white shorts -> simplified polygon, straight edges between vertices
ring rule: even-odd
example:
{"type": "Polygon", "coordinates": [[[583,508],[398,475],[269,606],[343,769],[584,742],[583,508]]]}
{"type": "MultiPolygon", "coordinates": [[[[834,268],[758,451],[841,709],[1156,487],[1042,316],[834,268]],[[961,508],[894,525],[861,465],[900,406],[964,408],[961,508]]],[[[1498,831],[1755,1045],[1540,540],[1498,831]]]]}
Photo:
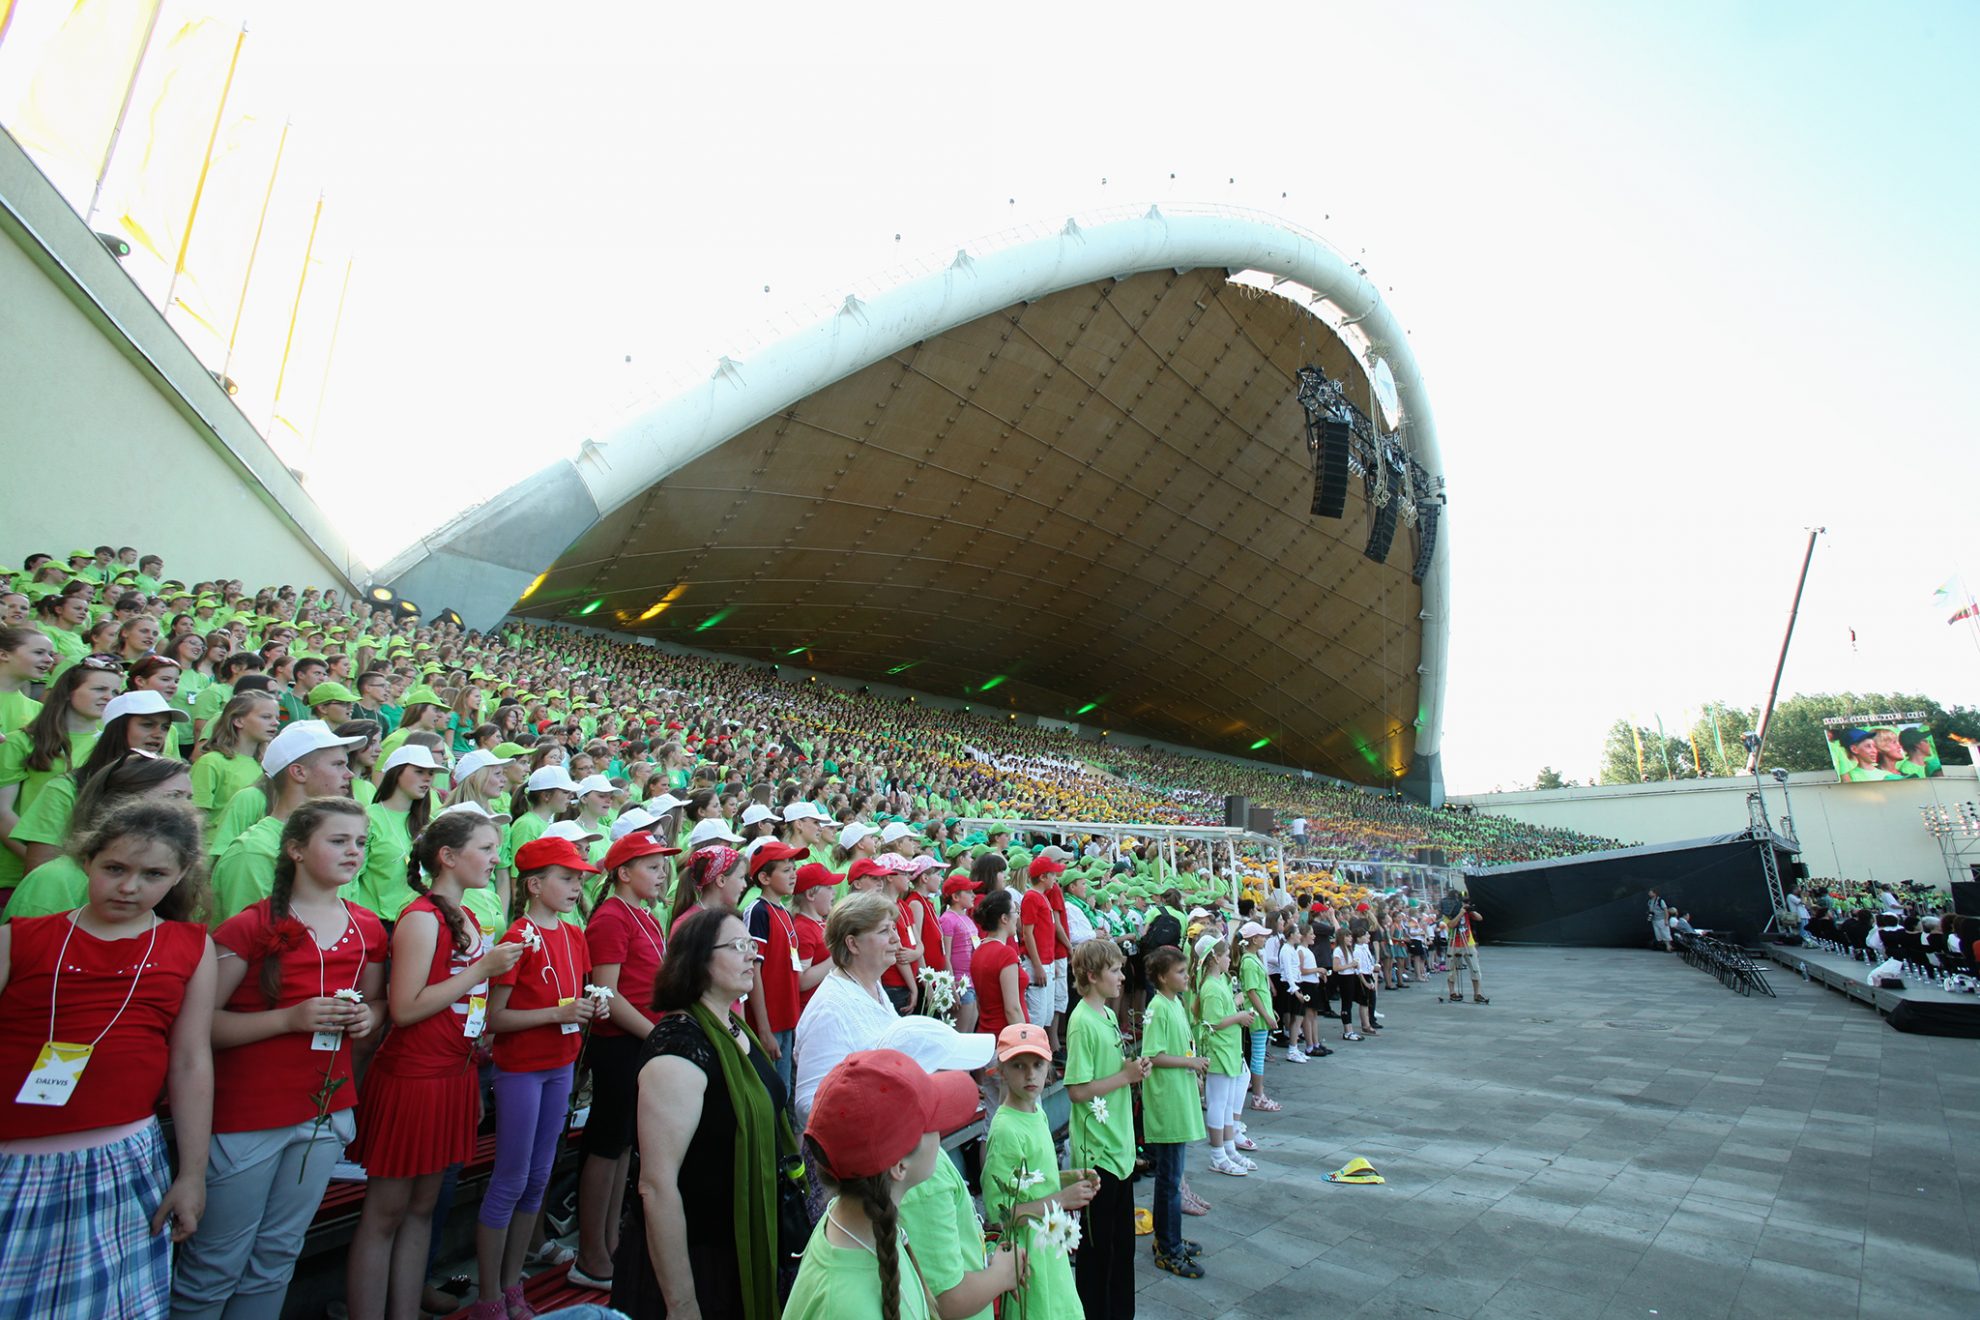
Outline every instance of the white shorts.
{"type": "Polygon", "coordinates": [[[1041,985],[1027,985],[1023,995],[1025,1015],[1030,1023],[1049,1027],[1053,1014],[1052,988],[1049,982],[1050,973],[1048,968],[1048,982],[1041,985]]]}
{"type": "Polygon", "coordinates": [[[1231,1127],[1241,1113],[1249,1080],[1248,1072],[1227,1076],[1212,1071],[1205,1076],[1205,1105],[1206,1125],[1212,1128],[1231,1127]]]}
{"type": "Polygon", "coordinates": [[[1052,964],[1051,969],[1053,1004],[1055,1012],[1066,1012],[1069,1004],[1069,958],[1061,958],[1052,964]]]}

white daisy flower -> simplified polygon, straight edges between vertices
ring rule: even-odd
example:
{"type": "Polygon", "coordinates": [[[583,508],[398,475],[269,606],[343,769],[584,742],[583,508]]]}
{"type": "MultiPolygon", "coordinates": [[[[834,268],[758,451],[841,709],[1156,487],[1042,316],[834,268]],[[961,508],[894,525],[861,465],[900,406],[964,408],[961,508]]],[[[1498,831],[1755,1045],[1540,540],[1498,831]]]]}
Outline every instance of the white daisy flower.
{"type": "Polygon", "coordinates": [[[600,1004],[607,1004],[617,996],[615,990],[609,987],[587,984],[584,989],[585,997],[600,1004]]]}
{"type": "Polygon", "coordinates": [[[1034,1247],[1049,1248],[1063,1254],[1069,1254],[1079,1246],[1081,1234],[1078,1218],[1053,1202],[1038,1222],[1033,1237],[1034,1247]]]}
{"type": "Polygon", "coordinates": [[[343,988],[337,990],[332,994],[332,998],[354,1004],[361,1004],[365,1001],[362,993],[354,988],[343,988]]]}
{"type": "Polygon", "coordinates": [[[1094,1121],[1103,1124],[1108,1121],[1108,1102],[1105,1096],[1093,1096],[1088,1103],[1088,1107],[1094,1121]]]}
{"type": "Polygon", "coordinates": [[[1016,1187],[1020,1192],[1025,1191],[1044,1182],[1045,1178],[1044,1174],[1031,1171],[1027,1168],[1021,1166],[1016,1173],[1016,1187]]]}

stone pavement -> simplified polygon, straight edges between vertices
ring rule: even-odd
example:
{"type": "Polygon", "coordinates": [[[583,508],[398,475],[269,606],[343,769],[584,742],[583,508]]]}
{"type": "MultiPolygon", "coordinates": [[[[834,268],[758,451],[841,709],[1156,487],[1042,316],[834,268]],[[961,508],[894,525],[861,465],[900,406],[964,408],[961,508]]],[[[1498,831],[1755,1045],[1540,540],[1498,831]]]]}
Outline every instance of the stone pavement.
{"type": "Polygon", "coordinates": [[[1649,951],[1485,948],[1488,1006],[1437,1004],[1442,982],[1381,995],[1388,1031],[1358,1045],[1326,1036],[1337,1053],[1304,1066],[1268,1063],[1268,1092],[1287,1106],[1281,1114],[1247,1113],[1260,1170],[1243,1180],[1210,1173],[1202,1146],[1189,1153],[1190,1184],[1215,1207],[1208,1217],[1184,1217],[1185,1234],[1204,1244],[1205,1279],[1188,1281],[1156,1271],[1140,1238],[1139,1320],[1223,1316],[1269,1320],[1347,1317],[1839,1317],[1980,1318],[1980,1043],[1898,1034],[1866,1007],[1770,966],[1779,1000],[1742,997],[1672,956],[1649,951]],[[1323,1176],[1359,1154],[1386,1176],[1384,1186],[1328,1185],[1323,1176]]]}

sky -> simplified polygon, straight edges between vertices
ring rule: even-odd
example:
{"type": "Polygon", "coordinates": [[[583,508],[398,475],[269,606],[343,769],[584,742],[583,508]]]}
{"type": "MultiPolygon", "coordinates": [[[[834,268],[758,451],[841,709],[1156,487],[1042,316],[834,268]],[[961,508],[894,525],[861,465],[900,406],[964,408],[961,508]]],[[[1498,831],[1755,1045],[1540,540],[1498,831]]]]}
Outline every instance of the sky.
{"type": "MultiPolygon", "coordinates": [[[[174,149],[197,156],[236,28],[249,24],[173,323],[204,353],[220,354],[241,306],[229,375],[361,555],[375,563],[448,515],[603,433],[626,410],[704,379],[718,353],[778,337],[860,284],[988,234],[1108,206],[1213,201],[1266,209],[1319,233],[1364,264],[1408,331],[1435,413],[1448,485],[1452,620],[1443,770],[1455,793],[1525,784],[1544,765],[1587,779],[1613,718],[1679,722],[1706,700],[1764,701],[1809,528],[1823,525],[1782,690],[1912,690],[1947,703],[1980,701],[1980,633],[1949,625],[1932,592],[1957,573],[1980,588],[1974,497],[1980,483],[1974,217],[1980,214],[1980,8],[1965,3],[1246,4],[1106,6],[724,6],[167,3],[106,195],[142,208],[141,177],[190,178],[174,149]],[[291,126],[246,298],[241,273],[283,122],[291,126]],[[324,205],[305,277],[304,250],[319,194],[324,205]]],[[[20,113],[33,62],[70,0],[23,0],[0,50],[0,116],[20,113]]],[[[79,150],[59,181],[88,193],[94,160],[79,150]]],[[[98,66],[115,97],[121,59],[98,66]]]]}

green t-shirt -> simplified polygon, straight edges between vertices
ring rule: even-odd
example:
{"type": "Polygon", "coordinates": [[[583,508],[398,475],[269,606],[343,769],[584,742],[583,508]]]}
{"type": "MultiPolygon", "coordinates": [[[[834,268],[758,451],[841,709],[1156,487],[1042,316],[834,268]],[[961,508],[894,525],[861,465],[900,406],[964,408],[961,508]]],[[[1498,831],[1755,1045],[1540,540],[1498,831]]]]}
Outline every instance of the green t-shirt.
{"type": "Polygon", "coordinates": [[[1240,1027],[1233,1025],[1219,1028],[1214,1025],[1238,1011],[1229,978],[1224,975],[1205,976],[1198,997],[1198,1037],[1204,1044],[1203,1053],[1209,1058],[1211,1072],[1224,1076],[1235,1076],[1245,1071],[1240,1027]]]}
{"type": "Polygon", "coordinates": [[[191,775],[193,805],[205,811],[208,824],[215,824],[238,792],[256,783],[263,776],[258,758],[239,753],[224,753],[210,751],[193,764],[191,775]]]}
{"type": "Polygon", "coordinates": [[[23,690],[0,692],[0,737],[4,737],[31,723],[42,707],[42,703],[30,697],[23,690]]]}
{"type": "Polygon", "coordinates": [[[396,921],[401,911],[418,896],[406,883],[407,866],[412,844],[408,811],[393,810],[375,802],[366,809],[370,824],[367,832],[365,865],[343,896],[366,907],[386,921],[396,921]]]}
{"type": "Polygon", "coordinates": [[[1269,1017],[1271,1008],[1271,995],[1268,976],[1260,956],[1248,951],[1242,957],[1239,972],[1239,987],[1244,996],[1238,1007],[1260,1011],[1269,1017]],[[1255,1003],[1250,996],[1254,991],[1259,996],[1255,1003]]]}
{"type": "MultiPolygon", "coordinates": [[[[820,1217],[805,1248],[790,1298],[782,1305],[783,1320],[869,1320],[878,1315],[881,1285],[876,1254],[864,1247],[838,1247],[828,1240],[827,1219],[820,1217]]],[[[930,1320],[927,1293],[905,1245],[898,1249],[900,1320],[930,1320]]],[[[918,1258],[922,1249],[917,1245],[914,1250],[918,1258]]]]}
{"type": "Polygon", "coordinates": [[[500,855],[500,865],[513,871],[515,854],[524,845],[541,837],[548,828],[548,822],[534,811],[527,811],[513,820],[505,833],[500,855]]]}
{"type": "Polygon", "coordinates": [[[216,719],[233,695],[233,685],[216,680],[206,684],[198,693],[192,704],[191,713],[194,722],[204,732],[207,724],[216,719]]]}
{"type": "Polygon", "coordinates": [[[219,855],[212,867],[212,925],[216,926],[271,894],[275,868],[284,822],[265,815],[241,831],[219,855]]]}
{"type": "Polygon", "coordinates": [[[79,788],[73,775],[65,773],[53,777],[46,782],[31,807],[19,814],[19,822],[11,835],[14,840],[23,844],[38,843],[60,849],[65,845],[79,788]]]}
{"type": "Polygon", "coordinates": [[[4,913],[6,920],[67,912],[83,906],[87,900],[88,875],[71,857],[62,855],[45,863],[28,874],[13,891],[4,913]]]}
{"type": "Polygon", "coordinates": [[[352,798],[362,805],[368,806],[375,800],[377,785],[366,778],[359,777],[353,779],[351,786],[352,798]]]}
{"type": "MultiPolygon", "coordinates": [[[[1013,1204],[1042,1200],[1059,1191],[1059,1171],[1050,1124],[1042,1109],[1028,1113],[1006,1103],[995,1112],[984,1156],[981,1182],[986,1219],[1002,1224],[1013,1204]],[[1042,1180],[1026,1188],[1020,1185],[1032,1175],[1042,1175],[1042,1180]]],[[[1064,1254],[1036,1243],[1036,1220],[1026,1219],[1016,1233],[1017,1244],[1026,1248],[1029,1256],[1029,1278],[1020,1292],[1021,1313],[1029,1317],[1071,1317],[1083,1314],[1070,1262],[1064,1254]]]]}
{"type": "MultiPolygon", "coordinates": [[[[20,785],[14,806],[15,814],[24,820],[43,791],[53,782],[66,777],[71,767],[84,764],[100,735],[98,728],[69,734],[69,754],[45,771],[32,771],[25,766],[31,747],[27,730],[15,730],[0,745],[0,786],[16,784],[20,785]]],[[[12,888],[24,877],[24,860],[10,849],[0,848],[0,888],[12,888]]]]}
{"type": "Polygon", "coordinates": [[[213,678],[194,669],[183,671],[175,694],[170,704],[192,716],[198,696],[214,682],[213,678]]]}
{"type": "Polygon", "coordinates": [[[239,789],[227,802],[208,831],[207,854],[217,858],[242,833],[250,826],[267,815],[268,805],[266,794],[258,782],[239,789]]]}
{"type": "MultiPolygon", "coordinates": [[[[1196,1075],[1188,1069],[1155,1066],[1142,1086],[1144,1140],[1152,1144],[1184,1143],[1203,1139],[1206,1135],[1196,1075]]],[[[1189,1025],[1179,997],[1153,994],[1145,1023],[1142,1045],[1143,1058],[1161,1055],[1187,1056],[1195,1053],[1189,1025]]]]}
{"type": "MultiPolygon", "coordinates": [[[[966,1274],[985,1268],[985,1244],[972,1197],[955,1163],[945,1151],[937,1157],[932,1175],[906,1192],[899,1205],[898,1223],[912,1245],[926,1285],[935,1298],[959,1285],[966,1274]]],[[[990,1306],[964,1320],[991,1320],[990,1306]]]]}
{"type": "MultiPolygon", "coordinates": [[[[1106,1109],[1104,1122],[1093,1113],[1094,1101],[1073,1103],[1070,1124],[1070,1157],[1075,1167],[1104,1169],[1125,1181],[1132,1177],[1135,1146],[1131,1089],[1124,1088],[1096,1098],[1106,1109]]],[[[1120,1047],[1118,1022],[1113,1012],[1103,1006],[1097,1009],[1082,997],[1068,1014],[1067,1053],[1064,1081],[1068,1087],[1104,1079],[1119,1073],[1126,1063],[1120,1047]]]]}
{"type": "Polygon", "coordinates": [[[483,935],[494,941],[505,931],[510,923],[502,910],[500,895],[492,885],[464,890],[461,907],[474,918],[483,935]]]}

